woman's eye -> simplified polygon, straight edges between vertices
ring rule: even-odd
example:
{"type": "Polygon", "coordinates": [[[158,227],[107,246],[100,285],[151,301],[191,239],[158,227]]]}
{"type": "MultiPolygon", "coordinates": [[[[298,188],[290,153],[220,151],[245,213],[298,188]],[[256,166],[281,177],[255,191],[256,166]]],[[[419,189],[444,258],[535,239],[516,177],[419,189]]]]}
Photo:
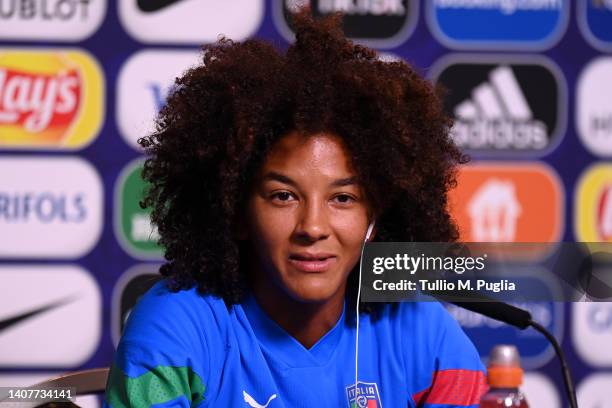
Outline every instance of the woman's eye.
{"type": "Polygon", "coordinates": [[[339,203],[344,204],[346,204],[354,202],[356,200],[351,196],[346,194],[342,194],[334,197],[334,200],[339,203]]]}
{"type": "Polygon", "coordinates": [[[272,199],[284,202],[288,201],[293,198],[293,194],[289,192],[283,191],[282,192],[278,192],[272,195],[272,199]]]}

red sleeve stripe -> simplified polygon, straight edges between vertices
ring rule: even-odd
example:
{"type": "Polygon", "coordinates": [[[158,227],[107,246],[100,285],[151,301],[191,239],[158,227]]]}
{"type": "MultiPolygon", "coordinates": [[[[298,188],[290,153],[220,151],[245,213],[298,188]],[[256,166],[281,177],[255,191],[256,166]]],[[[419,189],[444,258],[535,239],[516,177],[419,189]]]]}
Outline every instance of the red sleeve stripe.
{"type": "Polygon", "coordinates": [[[426,403],[431,404],[443,404],[463,406],[467,406],[479,404],[481,396],[487,391],[488,387],[485,374],[481,371],[460,369],[450,369],[446,370],[435,371],[433,375],[432,385],[426,389],[414,394],[413,399],[417,405],[426,403]]]}

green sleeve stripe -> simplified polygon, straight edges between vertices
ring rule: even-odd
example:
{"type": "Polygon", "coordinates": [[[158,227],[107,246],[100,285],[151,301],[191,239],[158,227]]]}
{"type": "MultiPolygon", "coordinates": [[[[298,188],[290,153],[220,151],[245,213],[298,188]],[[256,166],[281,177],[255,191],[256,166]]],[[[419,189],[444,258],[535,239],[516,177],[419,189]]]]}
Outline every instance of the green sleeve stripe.
{"type": "Polygon", "coordinates": [[[166,402],[184,395],[189,399],[194,407],[204,400],[205,387],[200,377],[188,367],[159,366],[137,377],[132,378],[125,375],[119,367],[113,365],[110,372],[106,393],[107,402],[113,408],[147,408],[152,405],[166,402]]]}

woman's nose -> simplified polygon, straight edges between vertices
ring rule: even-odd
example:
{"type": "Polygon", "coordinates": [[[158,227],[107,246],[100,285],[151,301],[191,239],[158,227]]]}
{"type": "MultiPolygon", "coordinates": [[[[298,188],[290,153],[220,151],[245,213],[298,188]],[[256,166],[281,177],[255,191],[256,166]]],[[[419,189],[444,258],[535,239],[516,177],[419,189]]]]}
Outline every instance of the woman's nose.
{"type": "Polygon", "coordinates": [[[315,241],[326,238],[329,234],[329,222],[328,215],[323,204],[311,200],[310,202],[306,203],[300,212],[299,219],[295,231],[297,236],[308,241],[315,241]]]}

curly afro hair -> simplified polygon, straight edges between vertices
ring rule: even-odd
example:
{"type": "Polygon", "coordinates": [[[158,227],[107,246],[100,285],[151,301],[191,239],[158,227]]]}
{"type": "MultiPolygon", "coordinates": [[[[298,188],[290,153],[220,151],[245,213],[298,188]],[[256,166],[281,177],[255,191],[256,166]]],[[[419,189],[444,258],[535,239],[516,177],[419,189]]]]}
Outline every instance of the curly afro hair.
{"type": "MultiPolygon", "coordinates": [[[[382,62],[375,51],[347,40],[342,32],[340,14],[313,21],[307,8],[292,16],[297,39],[284,54],[260,39],[237,42],[222,38],[214,44],[203,46],[202,62],[177,79],[175,88],[157,119],[157,132],[139,140],[148,155],[142,174],[149,187],[141,206],[152,209],[152,221],[158,228],[167,261],[159,270],[174,291],[197,286],[200,293],[219,296],[229,305],[239,303],[250,289],[244,265],[244,247],[234,236],[254,177],[270,149],[277,140],[293,130],[305,135],[326,132],[341,136],[376,216],[377,241],[456,241],[458,232],[447,211],[447,192],[455,183],[456,166],[467,160],[449,138],[451,119],[444,113],[439,92],[405,62],[382,62]]],[[[358,280],[354,270],[349,279],[347,295],[353,298],[358,280]]],[[[362,310],[371,311],[374,307],[364,304],[362,310]]]]}

